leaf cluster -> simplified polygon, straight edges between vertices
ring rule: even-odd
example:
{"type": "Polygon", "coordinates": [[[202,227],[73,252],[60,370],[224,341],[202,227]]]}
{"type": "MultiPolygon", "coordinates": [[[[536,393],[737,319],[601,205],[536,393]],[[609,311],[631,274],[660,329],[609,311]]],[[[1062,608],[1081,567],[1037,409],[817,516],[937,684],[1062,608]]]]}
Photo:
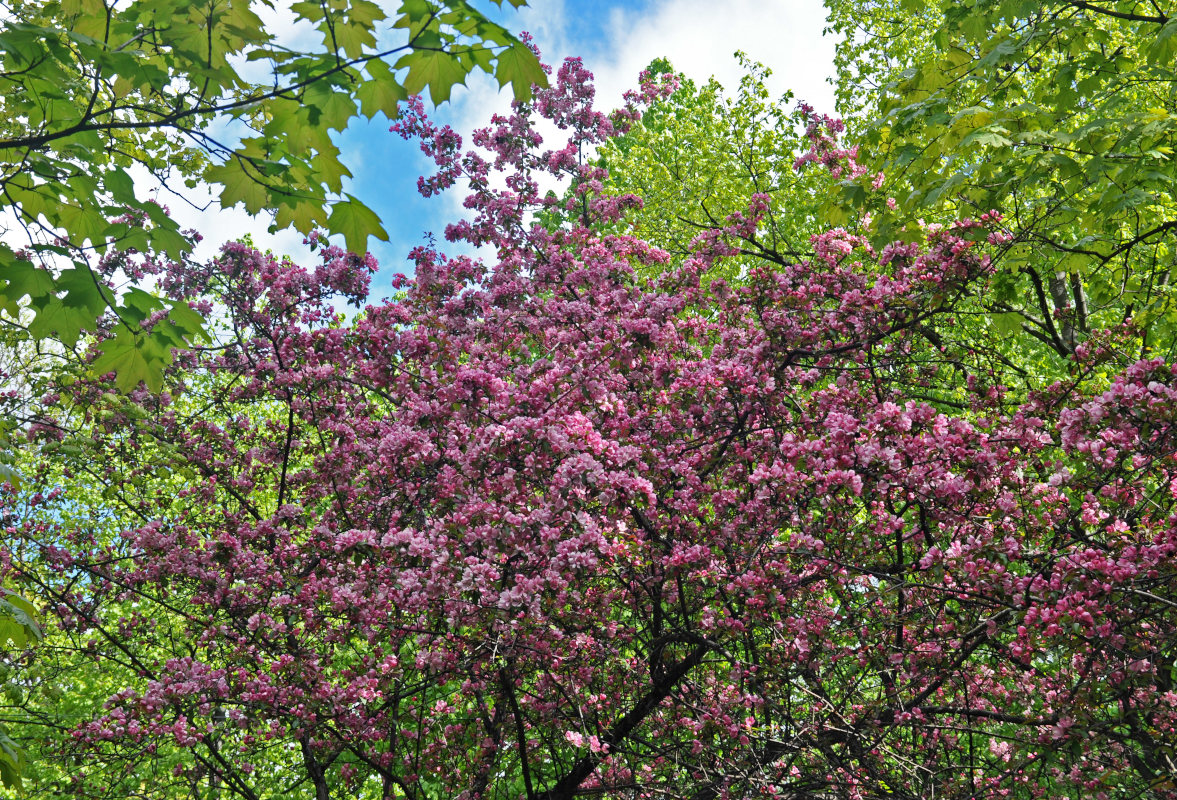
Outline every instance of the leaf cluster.
{"type": "Polygon", "coordinates": [[[906,235],[915,216],[937,221],[1000,208],[1015,239],[1000,259],[1002,274],[993,293],[976,311],[1000,335],[1025,344],[1007,355],[1038,364],[1046,376],[1058,374],[1073,350],[1094,330],[1130,320],[1139,327],[1144,352],[1172,353],[1177,319],[1172,298],[1173,233],[1177,226],[1177,173],[1171,165],[1177,128],[1177,81],[1173,68],[1177,23],[1161,3],[994,0],[964,4],[881,0],[877,2],[829,1],[831,30],[844,36],[838,50],[839,101],[856,137],[888,180],[881,191],[871,192],[864,179],[845,184],[840,205],[873,213],[875,237],[880,243],[906,235]]]}
{"type": "MultiPolygon", "coordinates": [[[[341,233],[350,249],[364,253],[369,236],[388,239],[377,215],[358,198],[343,192],[343,180],[352,175],[332,137],[357,117],[397,116],[397,102],[426,89],[438,104],[476,68],[492,74],[522,99],[547,80],[530,48],[466,0],[409,0],[392,10],[368,0],[274,4],[247,0],[193,3],[185,1],[42,0],[15,4],[0,26],[0,202],[11,226],[0,250],[0,298],[10,323],[23,324],[33,338],[55,337],[69,346],[110,307],[133,330],[142,298],[120,304],[89,272],[95,258],[139,251],[178,261],[191,249],[192,239],[155,200],[143,196],[142,177],[147,172],[180,202],[201,182],[213,187],[221,205],[272,214],[272,228],[341,233]],[[278,21],[312,29],[311,45],[277,35],[278,21]],[[128,216],[151,224],[129,224],[128,216]]],[[[110,347],[105,365],[123,371],[125,387],[146,379],[156,385],[171,348],[181,343],[157,327],[151,332],[134,330],[110,347]]]]}

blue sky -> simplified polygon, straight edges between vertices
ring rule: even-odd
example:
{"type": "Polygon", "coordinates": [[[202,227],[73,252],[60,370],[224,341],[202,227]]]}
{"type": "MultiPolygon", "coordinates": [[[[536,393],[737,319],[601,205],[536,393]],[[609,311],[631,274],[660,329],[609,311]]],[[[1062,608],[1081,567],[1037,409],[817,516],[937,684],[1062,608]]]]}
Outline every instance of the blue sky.
{"type": "MultiPolygon", "coordinates": [[[[741,73],[732,54],[738,49],[773,69],[772,89],[780,94],[789,89],[821,110],[833,111],[833,91],[825,79],[832,73],[833,42],[821,34],[825,16],[820,0],[532,0],[529,7],[501,12],[500,19],[513,32],[530,31],[548,64],[558,65],[566,56],[581,56],[596,78],[599,105],[610,109],[619,104],[622,92],[634,85],[638,72],[654,58],[668,57],[677,69],[699,82],[714,75],[726,86],[735,86],[741,73]]],[[[416,178],[431,167],[414,146],[388,131],[389,122],[380,116],[372,121],[356,120],[337,142],[354,176],[344,187],[380,214],[391,241],[368,244],[382,266],[373,287],[374,300],[386,293],[392,273],[412,271],[406,253],[422,241],[425,231],[440,232],[462,212],[459,187],[429,201],[416,194],[416,178]]],[[[248,232],[259,245],[300,258],[308,256],[297,232],[267,233],[268,219],[248,217],[242,210],[211,207],[203,212],[171,206],[184,223],[204,232],[207,239],[196,255],[209,258],[222,243],[248,232]]],[[[452,101],[435,110],[435,118],[454,127],[469,142],[469,132],[487,122],[492,113],[508,111],[511,97],[487,75],[470,76],[467,88],[456,88],[452,101]]]]}

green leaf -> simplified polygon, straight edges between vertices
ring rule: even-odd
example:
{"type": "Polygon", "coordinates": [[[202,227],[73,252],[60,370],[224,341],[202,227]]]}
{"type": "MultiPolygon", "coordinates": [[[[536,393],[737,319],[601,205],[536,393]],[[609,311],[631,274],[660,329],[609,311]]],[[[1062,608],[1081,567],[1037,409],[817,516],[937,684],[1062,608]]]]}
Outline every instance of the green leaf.
{"type": "Polygon", "coordinates": [[[329,232],[343,234],[348,250],[360,254],[366,253],[367,248],[367,240],[370,235],[382,241],[388,241],[388,236],[381,224],[378,216],[352,195],[346,194],[347,200],[334,203],[328,222],[329,232]]]}
{"type": "Polygon", "coordinates": [[[245,166],[245,160],[240,157],[232,157],[227,163],[219,165],[212,165],[206,169],[204,176],[208,182],[222,185],[220,203],[223,208],[230,208],[241,202],[248,214],[257,214],[265,207],[269,194],[267,188],[261,183],[258,174],[245,166]]]}
{"type": "Polygon", "coordinates": [[[316,177],[319,181],[327,186],[330,191],[337,193],[342,191],[342,177],[352,177],[352,174],[339,159],[339,150],[332,145],[329,149],[323,151],[310,160],[315,170],[316,177]]]}
{"type": "Polygon", "coordinates": [[[192,250],[193,244],[188,238],[176,230],[169,227],[156,225],[148,234],[152,248],[158,252],[164,252],[172,259],[178,262],[183,258],[184,254],[192,250]]]}
{"type": "Polygon", "coordinates": [[[965,180],[966,175],[961,172],[955,172],[939,185],[932,189],[925,198],[926,205],[932,205],[949,194],[965,180]]]}
{"type": "Polygon", "coordinates": [[[186,302],[177,302],[169,310],[168,319],[180,332],[191,340],[198,339],[209,341],[209,336],[205,327],[205,319],[186,302]]]}
{"type": "Polygon", "coordinates": [[[0,784],[19,790],[22,786],[22,771],[20,763],[6,752],[0,753],[0,784]]]}
{"type": "Polygon", "coordinates": [[[1146,56],[1149,64],[1156,65],[1167,65],[1172,61],[1177,50],[1177,15],[1166,22],[1159,32],[1156,39],[1151,45],[1146,56]]]}
{"type": "Polygon", "coordinates": [[[433,14],[438,10],[435,4],[429,0],[403,0],[399,12],[400,13],[416,22],[427,18],[433,14]]]}
{"type": "Polygon", "coordinates": [[[43,214],[48,218],[55,218],[58,212],[58,205],[59,201],[56,195],[51,195],[44,186],[33,186],[25,175],[8,180],[5,186],[6,193],[20,213],[30,220],[36,220],[43,214]]]}
{"type": "Polygon", "coordinates": [[[1000,336],[1010,336],[1021,331],[1023,319],[1021,315],[1015,312],[1010,312],[1006,313],[998,313],[990,315],[990,321],[993,328],[1000,336]]]}
{"type": "Polygon", "coordinates": [[[28,646],[28,638],[27,633],[23,627],[14,621],[6,618],[0,617],[0,649],[7,650],[10,645],[22,650],[28,646]]]}
{"type": "Polygon", "coordinates": [[[8,590],[0,590],[3,595],[3,600],[9,604],[22,611],[31,618],[37,613],[35,606],[28,600],[15,592],[8,590]]]}
{"type": "Polygon", "coordinates": [[[23,478],[20,472],[8,464],[0,463],[0,484],[8,483],[19,490],[23,482],[23,478]]]}
{"type": "Polygon", "coordinates": [[[140,323],[149,316],[163,307],[163,302],[155,296],[141,289],[132,287],[123,295],[121,304],[118,310],[120,318],[136,323],[140,323]]]}
{"type": "Polygon", "coordinates": [[[336,19],[330,26],[326,21],[318,27],[324,32],[326,41],[333,43],[335,47],[343,51],[347,58],[352,59],[358,58],[363,55],[365,48],[375,47],[377,40],[370,24],[357,23],[350,20],[346,22],[336,19]]]}
{"type": "Polygon", "coordinates": [[[325,13],[323,4],[314,0],[300,0],[300,2],[291,3],[290,10],[298,16],[303,19],[316,22],[323,19],[325,13]]]}
{"type": "Polygon", "coordinates": [[[398,103],[408,98],[409,94],[397,80],[387,65],[382,61],[373,61],[366,64],[371,79],[363,82],[356,88],[356,96],[360,100],[362,113],[370,119],[382,111],[390,120],[398,116],[398,103]]]}
{"type": "Polygon", "coordinates": [[[105,245],[104,235],[108,224],[103,214],[92,206],[85,207],[64,203],[58,206],[57,222],[68,232],[70,240],[76,245],[81,246],[88,240],[94,246],[105,245]]]}
{"type": "Polygon", "coordinates": [[[547,77],[534,53],[524,44],[518,43],[499,54],[496,60],[495,76],[501,88],[510,82],[516,100],[524,100],[530,98],[532,85],[547,87],[547,77]]]}
{"type": "Polygon", "coordinates": [[[27,260],[18,259],[5,247],[0,247],[0,278],[8,284],[0,291],[0,301],[9,313],[15,315],[17,311],[17,303],[26,296],[34,300],[47,296],[54,291],[54,282],[48,270],[37,267],[27,260]]]}
{"type": "Polygon", "coordinates": [[[1009,131],[999,126],[991,126],[975,130],[964,138],[961,142],[961,146],[976,144],[984,147],[1001,148],[1008,147],[1012,141],[1004,135],[1009,131]]]}
{"type": "Polygon", "coordinates": [[[377,22],[386,19],[387,15],[383,9],[377,4],[368,0],[352,0],[348,13],[350,19],[354,22],[368,26],[372,26],[377,22]]]}
{"type": "Polygon", "coordinates": [[[345,130],[356,111],[356,104],[350,93],[340,91],[330,92],[325,103],[321,106],[322,122],[328,130],[333,129],[340,131],[345,130]]]}
{"type": "Polygon", "coordinates": [[[116,385],[120,391],[128,392],[142,382],[152,391],[158,391],[162,386],[162,370],[171,360],[170,351],[151,341],[149,337],[123,329],[114,338],[103,341],[98,345],[101,355],[92,363],[91,368],[94,373],[100,375],[113,371],[116,376],[116,385]]]}
{"type": "Polygon", "coordinates": [[[292,227],[303,233],[308,233],[317,226],[326,224],[327,214],[320,203],[302,200],[292,200],[278,207],[275,216],[275,229],[282,229],[288,227],[292,227]]]}
{"type": "Polygon", "coordinates": [[[397,69],[408,67],[409,72],[404,81],[404,87],[408,94],[418,94],[428,85],[431,101],[436,105],[448,100],[454,85],[464,84],[468,71],[456,56],[448,52],[429,50],[418,50],[403,56],[395,65],[397,69]]]}
{"type": "Polygon", "coordinates": [[[136,198],[133,181],[126,171],[120,168],[115,168],[106,173],[103,177],[104,184],[116,203],[131,204],[136,203],[136,198]]]}
{"type": "Polygon", "coordinates": [[[42,639],[44,634],[42,629],[35,619],[36,609],[28,600],[5,588],[0,597],[0,649],[5,649],[9,640],[17,647],[22,649],[42,639]]]}
{"type": "Polygon", "coordinates": [[[38,339],[56,338],[68,346],[73,346],[80,337],[83,330],[95,328],[96,315],[89,312],[84,302],[78,305],[68,304],[54,295],[32,302],[31,307],[37,312],[28,326],[30,333],[38,339]]]}

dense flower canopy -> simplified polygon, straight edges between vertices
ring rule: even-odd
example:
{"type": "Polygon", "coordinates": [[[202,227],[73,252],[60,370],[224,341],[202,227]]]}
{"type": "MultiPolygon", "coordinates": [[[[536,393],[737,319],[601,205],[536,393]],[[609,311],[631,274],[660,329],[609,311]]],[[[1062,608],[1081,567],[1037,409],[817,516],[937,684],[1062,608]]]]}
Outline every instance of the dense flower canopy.
{"type": "MultiPolygon", "coordinates": [[[[86,796],[131,784],[146,798],[204,785],[237,797],[536,798],[609,797],[1117,797],[1144,787],[1156,797],[1177,797],[1173,782],[1175,604],[1177,380],[1170,364],[1123,355],[1124,330],[1104,331],[1076,350],[1071,379],[1014,402],[994,374],[961,373],[934,343],[952,331],[962,298],[986,290],[991,254],[1007,241],[997,212],[926,231],[925,240],[873,249],[865,238],[838,228],[814,238],[812,260],[758,266],[731,283],[709,277],[756,230],[769,199],[753,195],[746,211],[701,234],[683,264],[625,231],[624,213],[641,199],[601,195],[602,170],[583,158],[670,87],[649,75],[622,113],[594,112],[590,76],[576,60],[564,63],[552,87],[474,136],[480,155],[411,104],[396,131],[419,140],[440,171],[420,184],[426,195],[465,181],[471,218],[448,229],[446,237],[494,251],[486,260],[417,249],[415,279],[397,279],[400,295],[345,322],[334,304],[364,302],[372,263],[321,243],[321,263],[308,269],[234,243],[211,265],[155,265],[171,295],[221,310],[220,343],[180,355],[163,392],[118,398],[101,381],[79,380],[54,399],[65,409],[33,432],[43,441],[84,448],[73,481],[107,489],[113,515],[73,525],[69,488],[33,500],[47,510],[13,529],[4,568],[37,576],[63,631],[120,681],[63,748],[83,765],[69,788],[86,796]],[[570,134],[565,146],[543,151],[534,120],[546,117],[570,134]],[[570,178],[567,195],[541,194],[541,174],[570,178]],[[942,391],[949,381],[966,384],[963,403],[942,391]]],[[[805,163],[857,175],[856,153],[838,148],[835,123],[813,117],[805,163]]]]}

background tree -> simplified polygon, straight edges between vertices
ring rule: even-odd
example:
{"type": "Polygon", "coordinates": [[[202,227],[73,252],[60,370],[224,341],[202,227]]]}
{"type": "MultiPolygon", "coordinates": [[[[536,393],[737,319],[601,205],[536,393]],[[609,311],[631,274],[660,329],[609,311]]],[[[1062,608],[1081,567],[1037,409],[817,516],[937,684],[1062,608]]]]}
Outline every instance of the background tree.
{"type": "Polygon", "coordinates": [[[998,278],[983,308],[1001,336],[1019,330],[1041,343],[1035,351],[1022,350],[1017,357],[1056,375],[1089,331],[1133,319],[1140,326],[1142,351],[1171,355],[1176,317],[1172,295],[1173,233],[1177,225],[1171,152],[1177,125],[1177,82],[1173,68],[1177,23],[1163,3],[1059,0],[1043,3],[1014,0],[932,4],[895,0],[863,3],[828,0],[831,30],[844,35],[838,51],[839,102],[871,159],[868,175],[847,183],[832,205],[872,211],[876,241],[919,236],[912,219],[944,220],[990,208],[1002,208],[1016,239],[1001,260],[998,278]],[[889,183],[878,192],[867,184],[876,167],[885,169],[889,183]]]}
{"type": "Polygon", "coordinates": [[[738,278],[741,270],[767,258],[781,264],[793,261],[810,252],[809,238],[821,230],[815,197],[821,179],[794,169],[794,162],[810,145],[802,132],[806,119],[793,105],[792,94],[773,99],[765,83],[772,71],[737,54],[746,72],[733,96],[727,97],[722,86],[713,78],[701,87],[685,76],[674,74],[670,62],[654,61],[646,70],[653,75],[673,75],[674,93],[654,104],[628,131],[603,143],[599,153],[600,163],[609,173],[604,185],[606,193],[621,195],[632,193],[642,198],[642,207],[627,214],[623,221],[633,233],[670,253],[677,264],[693,254],[692,241],[703,232],[722,227],[729,215],[746,209],[749,196],[761,192],[774,200],[757,236],[742,245],[747,256],[723,262],[731,278],[738,278]],[[788,209],[778,216],[773,209],[788,209]]]}
{"type": "Polygon", "coordinates": [[[123,325],[119,336],[104,339],[98,368],[117,370],[124,391],[147,379],[156,388],[171,350],[200,333],[200,318],[175,305],[166,319],[156,319],[165,306],[145,292],[114,293],[99,273],[107,266],[121,267],[129,253],[150,252],[161,258],[181,259],[191,242],[163,207],[134,190],[134,169],[148,172],[179,198],[199,181],[214,187],[223,206],[273,214],[273,228],[322,229],[343,235],[348,247],[363,254],[369,237],[387,238],[378,218],[360,199],[342,192],[342,180],[351,174],[331,137],[358,115],[396,117],[398,101],[427,88],[434,102],[441,102],[475,69],[486,70],[521,97],[546,79],[530,49],[470,3],[411,0],[393,9],[365,0],[334,3],[183,2],[164,0],[118,3],[101,0],[48,0],[10,4],[0,28],[0,202],[9,226],[0,249],[0,300],[9,324],[23,325],[34,338],[55,337],[70,348],[109,309],[123,325]],[[282,15],[312,25],[322,40],[304,51],[274,37],[273,20],[282,15]],[[395,32],[392,41],[380,29],[387,24],[395,32]],[[150,316],[152,334],[141,328],[150,316]]]}

